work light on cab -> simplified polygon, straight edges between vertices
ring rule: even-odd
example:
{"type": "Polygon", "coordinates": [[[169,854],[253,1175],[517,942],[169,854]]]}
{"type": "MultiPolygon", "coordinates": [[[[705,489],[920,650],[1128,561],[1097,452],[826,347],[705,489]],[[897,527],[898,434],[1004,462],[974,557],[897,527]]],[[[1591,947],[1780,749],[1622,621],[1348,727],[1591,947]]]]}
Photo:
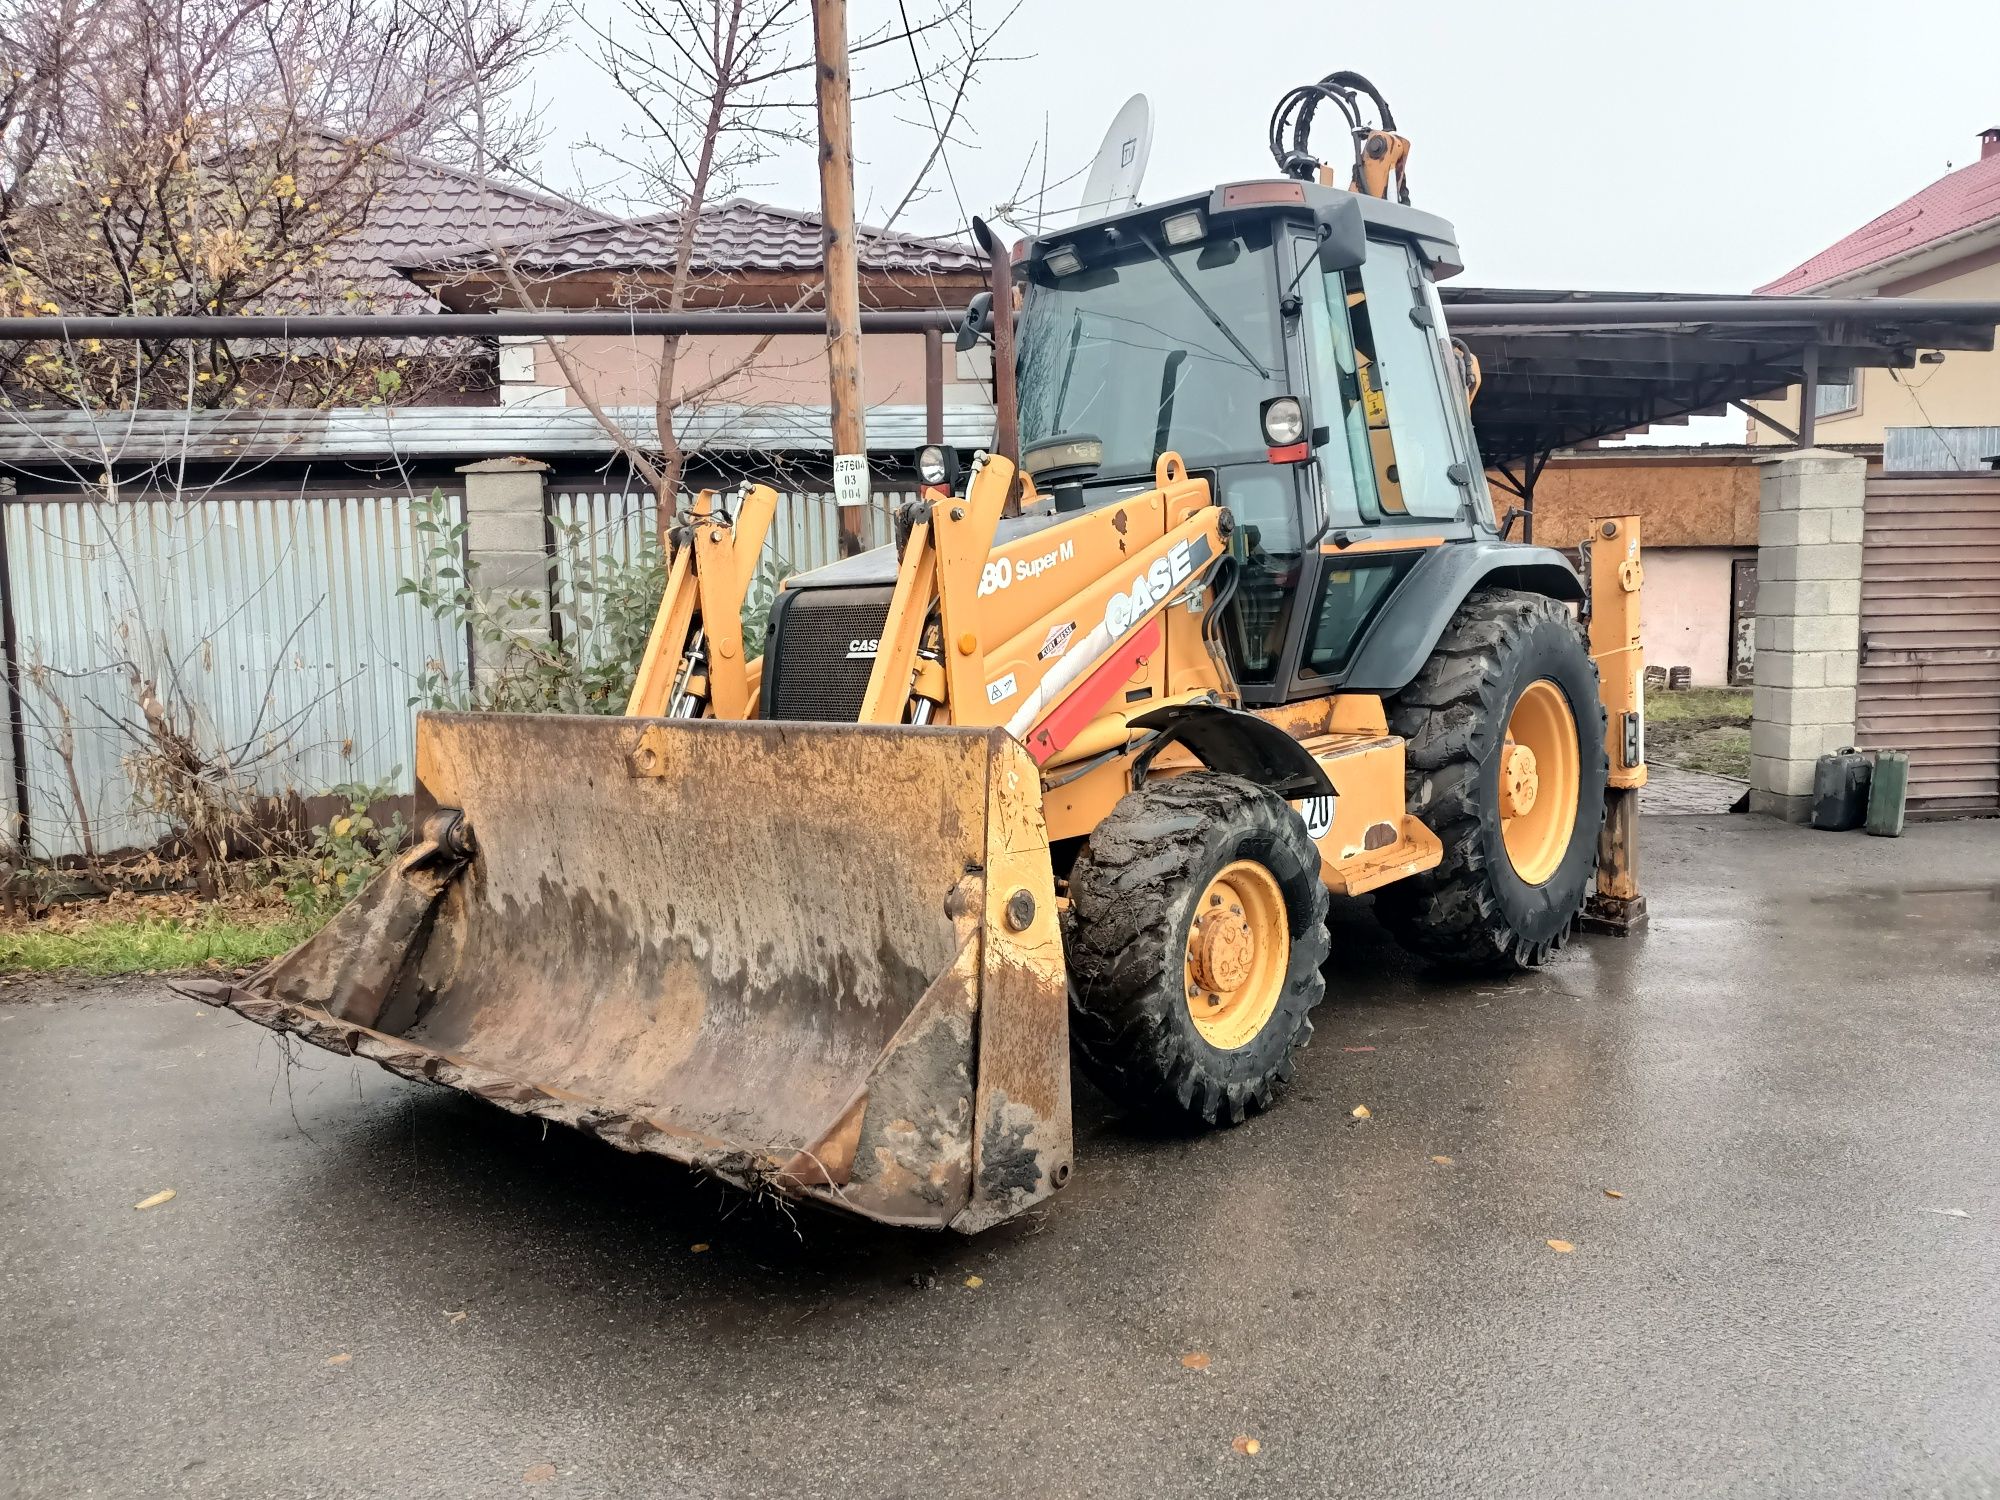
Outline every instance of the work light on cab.
{"type": "Polygon", "coordinates": [[[1082,259],[1073,246],[1063,246],[1051,250],[1046,256],[1043,263],[1048,273],[1055,278],[1064,278],[1075,274],[1082,269],[1082,259]]]}
{"type": "Polygon", "coordinates": [[[1303,462],[1309,455],[1309,446],[1305,440],[1307,429],[1303,400],[1295,396],[1287,395],[1268,399],[1261,405],[1261,419],[1270,463],[1303,462]]]}
{"type": "Polygon", "coordinates": [[[1173,245],[1183,245],[1201,240],[1206,234],[1206,225],[1203,215],[1198,211],[1190,211],[1168,217],[1162,221],[1162,231],[1167,242],[1173,245]]]}
{"type": "Polygon", "coordinates": [[[958,477],[958,460],[956,450],[946,445],[932,444],[923,447],[918,452],[915,465],[920,484],[927,489],[951,490],[955,485],[958,477]]]}

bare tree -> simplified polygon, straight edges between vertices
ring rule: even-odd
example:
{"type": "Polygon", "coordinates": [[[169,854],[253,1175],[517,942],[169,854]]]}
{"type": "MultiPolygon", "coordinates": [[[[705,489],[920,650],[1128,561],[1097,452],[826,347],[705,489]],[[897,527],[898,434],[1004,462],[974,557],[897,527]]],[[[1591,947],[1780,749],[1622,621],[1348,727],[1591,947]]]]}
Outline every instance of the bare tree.
{"type": "MultiPolygon", "coordinates": [[[[705,216],[714,204],[748,187],[775,156],[812,147],[813,53],[809,0],[626,0],[616,19],[600,24],[576,10],[576,21],[594,38],[599,64],[636,119],[617,139],[590,141],[587,146],[617,170],[628,202],[663,211],[672,230],[668,265],[618,289],[621,303],[678,312],[728,296],[727,284],[703,268],[699,250],[705,216]]],[[[898,0],[893,17],[852,41],[857,97],[923,101],[905,124],[924,130],[932,142],[915,176],[902,190],[879,228],[887,230],[931,191],[929,183],[959,138],[970,94],[982,66],[997,59],[996,40],[1013,9],[989,24],[979,20],[972,0],[931,0],[926,9],[898,0]]],[[[670,515],[691,453],[680,419],[737,382],[768,353],[768,337],[691,374],[684,364],[685,336],[661,337],[653,365],[653,441],[647,444],[624,427],[592,391],[593,379],[560,340],[545,343],[565,380],[670,515]]],[[[514,246],[494,249],[510,298],[537,306],[547,295],[514,246]]],[[[789,305],[808,307],[823,290],[815,284],[789,305]]]]}
{"type": "MultiPolygon", "coordinates": [[[[532,123],[499,107],[555,37],[550,14],[528,0],[0,0],[0,311],[18,315],[363,310],[388,289],[357,278],[342,249],[370,223],[405,156],[509,164],[532,143],[532,123]]],[[[19,405],[60,404],[106,410],[148,405],[332,405],[397,393],[413,369],[396,348],[329,341],[281,349],[200,340],[0,346],[0,388],[19,405]]]]}

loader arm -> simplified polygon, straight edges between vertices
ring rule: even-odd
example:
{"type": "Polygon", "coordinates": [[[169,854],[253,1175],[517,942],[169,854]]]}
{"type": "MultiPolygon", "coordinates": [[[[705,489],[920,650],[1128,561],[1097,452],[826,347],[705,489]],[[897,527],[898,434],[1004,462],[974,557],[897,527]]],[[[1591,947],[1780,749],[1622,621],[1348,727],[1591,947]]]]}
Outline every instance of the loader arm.
{"type": "MultiPolygon", "coordinates": [[[[993,455],[975,466],[964,496],[940,499],[912,517],[859,718],[866,724],[939,723],[1005,727],[1040,766],[1058,759],[1146,666],[1171,651],[1196,663],[1194,695],[1233,695],[1233,687],[1199,644],[1199,631],[1184,633],[1169,647],[1166,614],[1177,603],[1196,611],[1234,525],[1227,511],[1214,504],[1206,481],[1189,477],[1178,455],[1166,454],[1155,468],[1160,520],[1134,523],[1138,505],[1107,505],[996,550],[994,541],[1015,471],[1007,458],[993,455]],[[1009,589],[1016,565],[1012,554],[1064,558],[1061,586],[1038,595],[1009,589]]],[[[1143,692],[1150,709],[1168,700],[1148,687],[1143,692]]]]}

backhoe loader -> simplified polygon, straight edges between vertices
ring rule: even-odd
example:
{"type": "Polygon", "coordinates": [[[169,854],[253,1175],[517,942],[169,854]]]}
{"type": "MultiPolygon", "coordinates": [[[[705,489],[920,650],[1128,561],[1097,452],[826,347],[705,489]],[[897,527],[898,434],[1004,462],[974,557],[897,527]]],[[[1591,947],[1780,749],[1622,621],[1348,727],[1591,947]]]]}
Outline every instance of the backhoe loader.
{"type": "MultiPolygon", "coordinates": [[[[1443,968],[1492,973],[1544,964],[1574,931],[1596,877],[1631,912],[1630,823],[1605,829],[1606,795],[1641,783],[1637,522],[1621,517],[1594,527],[1583,577],[1561,552],[1502,539],[1468,417],[1477,370],[1448,336],[1433,283],[1459,269],[1452,227],[1392,196],[1408,149],[1384,126],[1357,129],[1349,187],[1273,127],[1281,172],[1075,226],[1000,254],[984,319],[1000,337],[1003,432],[961,482],[946,451],[921,454],[924,495],[898,515],[895,542],[788,580],[759,643],[744,639],[740,612],[777,503],[769,488],[700,496],[672,525],[668,586],[624,717],[422,714],[415,763],[421,838],[319,935],[243,984],[206,986],[202,996],[266,1025],[733,1182],[900,1225],[979,1231],[1043,1201],[1072,1175],[1071,1059],[1123,1108],[1211,1126],[1236,1124],[1283,1093],[1326,987],[1328,897],[1366,895],[1396,938],[1443,968]]],[[[1301,105],[1355,100],[1353,75],[1334,75],[1293,100],[1301,105]]]]}

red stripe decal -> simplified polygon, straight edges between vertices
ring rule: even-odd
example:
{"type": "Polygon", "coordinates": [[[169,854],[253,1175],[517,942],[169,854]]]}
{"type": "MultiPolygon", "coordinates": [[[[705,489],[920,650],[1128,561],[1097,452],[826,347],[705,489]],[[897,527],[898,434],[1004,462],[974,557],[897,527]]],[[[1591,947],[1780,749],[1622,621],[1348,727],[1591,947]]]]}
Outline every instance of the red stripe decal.
{"type": "Polygon", "coordinates": [[[1027,737],[1026,746],[1037,765],[1044,765],[1094,719],[1103,705],[1131,679],[1141,658],[1157,649],[1163,638],[1163,626],[1157,614],[1118,645],[1027,737]]]}

